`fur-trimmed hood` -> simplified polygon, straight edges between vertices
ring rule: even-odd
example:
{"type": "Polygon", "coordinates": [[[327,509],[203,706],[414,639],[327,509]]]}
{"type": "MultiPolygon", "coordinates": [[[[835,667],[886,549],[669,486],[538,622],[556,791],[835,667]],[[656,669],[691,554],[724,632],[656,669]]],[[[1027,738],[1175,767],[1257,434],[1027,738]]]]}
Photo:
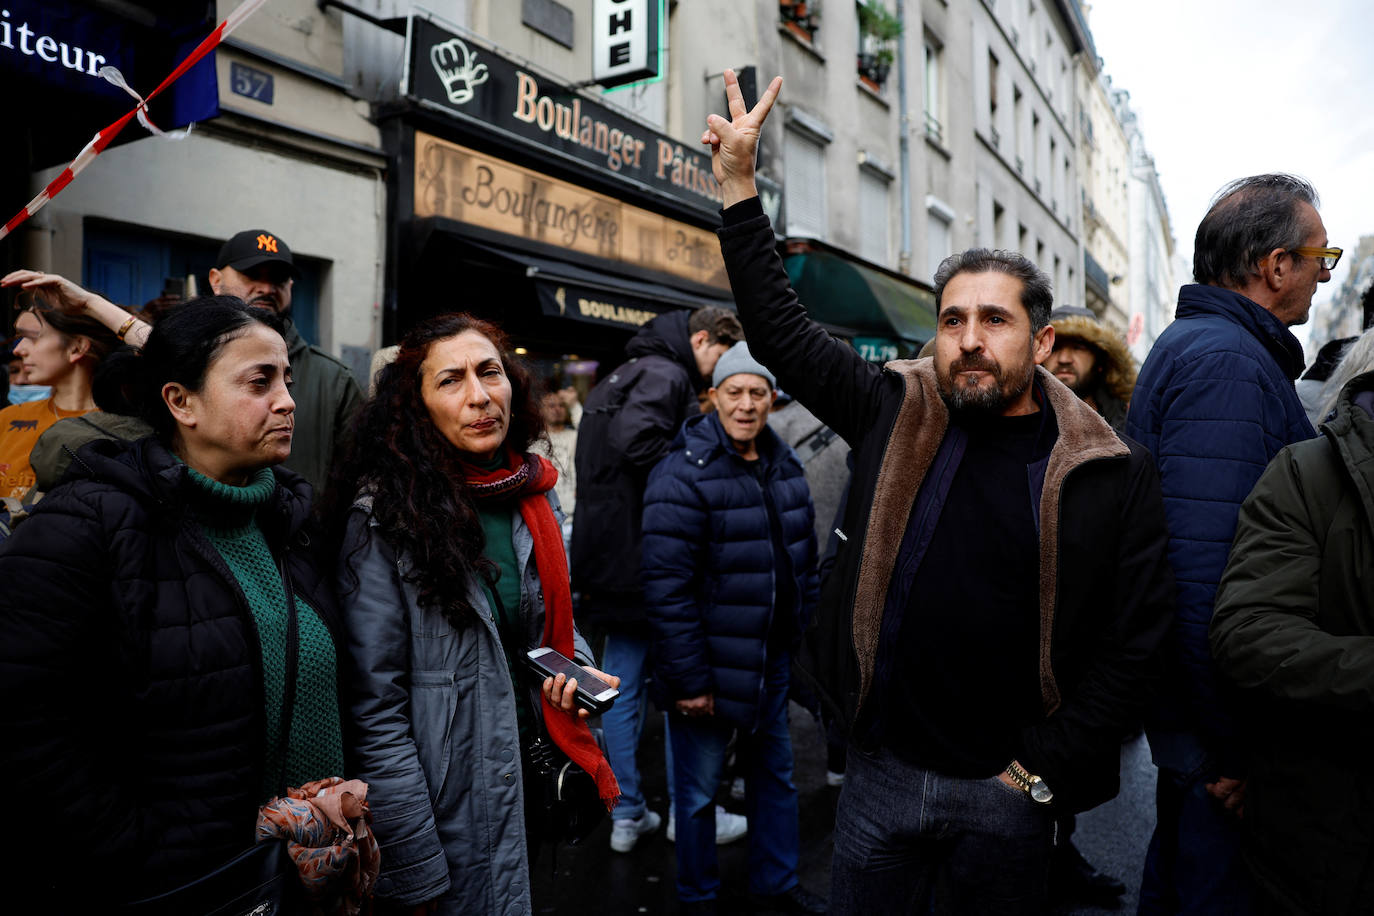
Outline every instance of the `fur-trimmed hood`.
{"type": "Polygon", "coordinates": [[[1109,393],[1128,405],[1137,375],[1137,367],[1126,345],[1124,335],[1116,328],[1088,315],[1068,314],[1056,317],[1052,314],[1050,323],[1055,329],[1056,337],[1069,337],[1081,339],[1094,346],[1104,361],[1103,384],[1109,393]]]}

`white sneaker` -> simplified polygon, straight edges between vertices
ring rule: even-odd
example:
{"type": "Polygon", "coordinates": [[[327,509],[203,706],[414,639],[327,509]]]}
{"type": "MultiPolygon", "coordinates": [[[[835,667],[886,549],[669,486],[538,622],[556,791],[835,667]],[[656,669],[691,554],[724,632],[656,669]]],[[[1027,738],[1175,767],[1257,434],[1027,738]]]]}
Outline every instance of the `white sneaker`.
{"type": "Polygon", "coordinates": [[[730,790],[730,797],[735,801],[744,801],[746,797],[746,787],[744,778],[738,775],[732,782],[730,790]]]}
{"type": "MultiPolygon", "coordinates": [[[[748,830],[747,818],[743,815],[734,814],[727,811],[722,806],[716,806],[716,845],[725,845],[733,842],[745,836],[748,830]]],[[[675,842],[675,826],[673,813],[670,808],[666,836],[669,842],[675,842]]]]}
{"type": "Polygon", "coordinates": [[[826,773],[826,784],[830,787],[839,787],[843,785],[845,780],[845,774],[827,770],[826,773]]]}
{"type": "Polygon", "coordinates": [[[640,837],[656,832],[661,823],[661,815],[647,809],[642,816],[636,819],[614,819],[610,839],[610,846],[613,851],[625,853],[632,850],[640,837]]]}

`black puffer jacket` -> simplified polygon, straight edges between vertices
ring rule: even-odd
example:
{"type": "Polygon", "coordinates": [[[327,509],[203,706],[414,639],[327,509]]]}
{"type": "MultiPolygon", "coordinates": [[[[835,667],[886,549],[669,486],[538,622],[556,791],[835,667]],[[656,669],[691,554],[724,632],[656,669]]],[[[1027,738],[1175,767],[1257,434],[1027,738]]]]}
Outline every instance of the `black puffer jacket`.
{"type": "Polygon", "coordinates": [[[699,412],[696,394],[704,383],[697,368],[690,341],[688,312],[674,312],[654,318],[626,345],[628,360],[595,386],[587,398],[579,432],[576,458],[577,506],[571,543],[572,586],[583,594],[578,619],[633,626],[646,632],[639,579],[643,496],[649,472],[667,454],[683,421],[699,412]]]}
{"type": "MultiPolygon", "coordinates": [[[[133,442],[97,441],[81,448],[66,478],[0,548],[0,731],[4,736],[0,779],[8,801],[3,860],[15,877],[8,890],[44,901],[43,912],[107,912],[115,900],[138,898],[191,880],[252,844],[262,776],[264,712],[259,642],[249,606],[226,565],[185,510],[187,470],[154,438],[133,442]]],[[[277,470],[278,491],[257,519],[275,555],[284,560],[297,596],[319,612],[339,643],[335,602],[305,532],[311,497],[309,485],[291,471],[277,470]]]]}

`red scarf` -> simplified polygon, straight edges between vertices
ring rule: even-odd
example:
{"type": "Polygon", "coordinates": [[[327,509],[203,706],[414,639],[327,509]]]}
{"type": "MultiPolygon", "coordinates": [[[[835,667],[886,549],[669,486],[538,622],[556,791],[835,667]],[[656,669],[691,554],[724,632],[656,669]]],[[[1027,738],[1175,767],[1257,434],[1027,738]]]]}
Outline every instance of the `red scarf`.
{"type": "MultiPolygon", "coordinates": [[[[553,464],[542,456],[520,455],[507,448],[507,462],[514,471],[504,468],[488,471],[463,463],[466,483],[479,501],[495,498],[518,499],[520,513],[533,538],[533,549],[538,576],[544,595],[545,619],[542,645],[552,648],[568,658],[574,658],[573,617],[569,573],[561,531],[552,508],[544,494],[554,487],[558,474],[553,464]]],[[[594,778],[600,796],[610,810],[618,800],[620,793],[617,780],[585,721],[552,706],[541,691],[544,724],[552,740],[569,758],[594,778]]]]}

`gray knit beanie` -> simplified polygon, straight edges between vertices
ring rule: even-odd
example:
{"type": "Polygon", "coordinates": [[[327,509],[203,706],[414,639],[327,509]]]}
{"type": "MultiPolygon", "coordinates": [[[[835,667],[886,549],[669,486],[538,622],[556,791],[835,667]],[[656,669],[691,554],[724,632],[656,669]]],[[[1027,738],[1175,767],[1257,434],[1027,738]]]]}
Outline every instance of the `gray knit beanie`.
{"type": "Polygon", "coordinates": [[[757,375],[766,379],[772,389],[777,387],[775,375],[753,358],[745,342],[741,341],[734,345],[721,356],[717,363],[712,376],[712,387],[718,387],[730,376],[743,373],[757,375]]]}

